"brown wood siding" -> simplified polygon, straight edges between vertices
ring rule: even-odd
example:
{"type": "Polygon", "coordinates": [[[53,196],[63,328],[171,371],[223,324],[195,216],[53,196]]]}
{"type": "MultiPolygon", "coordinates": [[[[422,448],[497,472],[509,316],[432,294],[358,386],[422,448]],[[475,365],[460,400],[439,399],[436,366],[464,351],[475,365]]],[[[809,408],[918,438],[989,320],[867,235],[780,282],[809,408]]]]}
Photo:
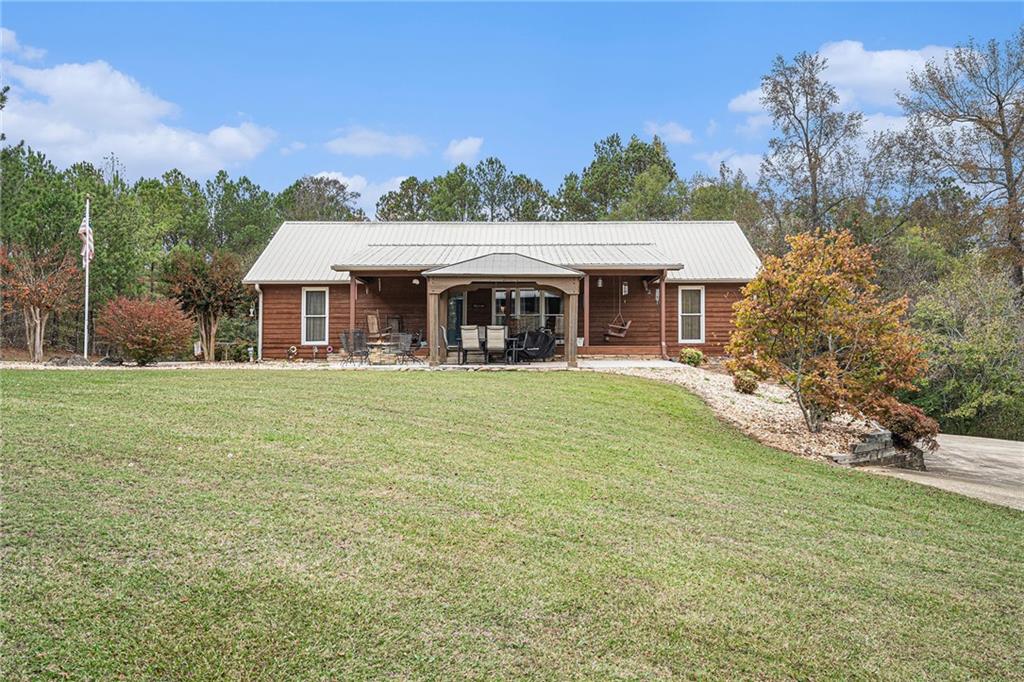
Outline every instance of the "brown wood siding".
{"type": "MultiPolygon", "coordinates": [[[[613,353],[613,348],[621,347],[623,354],[640,354],[639,349],[647,348],[650,354],[658,354],[660,347],[660,325],[659,306],[655,299],[656,284],[651,283],[645,292],[641,277],[601,276],[603,287],[597,287],[597,275],[592,273],[590,285],[590,352],[606,354],[613,353]],[[616,295],[620,293],[623,280],[628,284],[628,294],[621,297],[621,317],[633,321],[625,338],[609,337],[606,341],[604,335],[610,322],[617,317],[619,309],[616,295]]],[[[666,288],[666,342],[669,355],[674,357],[682,347],[694,347],[709,355],[723,355],[733,326],[733,303],[741,297],[742,284],[705,283],[705,342],[701,344],[682,344],[678,343],[679,323],[678,308],[679,284],[669,283],[666,288]]]]}
{"type": "MultiPolygon", "coordinates": [[[[641,277],[592,274],[590,280],[590,346],[654,346],[656,354],[660,345],[660,317],[659,306],[655,299],[657,284],[650,280],[646,292],[641,277]],[[617,320],[621,309],[622,321],[632,321],[625,338],[609,337],[606,341],[604,337],[610,323],[617,320]],[[621,296],[622,283],[627,283],[628,294],[621,296]],[[600,278],[602,286],[597,286],[600,278]]],[[[582,326],[583,315],[581,307],[579,319],[582,326]]]]}
{"type": "Polygon", "coordinates": [[[678,313],[679,285],[669,284],[667,288],[667,336],[669,355],[674,357],[683,346],[696,348],[709,355],[724,355],[726,346],[733,328],[733,304],[742,297],[741,293],[744,285],[732,283],[728,284],[703,284],[705,297],[704,344],[680,344],[678,340],[679,336],[679,317],[678,313]]]}
{"type": "MultiPolygon", "coordinates": [[[[596,287],[597,275],[591,275],[590,350],[595,353],[658,354],[660,349],[659,307],[655,300],[656,285],[651,283],[646,293],[640,277],[602,276],[603,287],[596,287]],[[603,338],[607,327],[618,311],[615,294],[619,292],[622,280],[628,282],[629,292],[622,300],[622,318],[633,321],[626,338],[603,338]]],[[[666,339],[669,356],[675,356],[681,347],[695,347],[710,355],[722,355],[732,329],[733,303],[741,297],[742,284],[705,284],[705,342],[701,344],[678,344],[678,284],[667,285],[666,316],[666,339]]],[[[411,277],[381,278],[379,289],[376,279],[358,289],[356,327],[366,329],[366,314],[376,312],[382,319],[392,314],[402,315],[404,329],[414,333],[426,327],[426,295],[423,277],[418,285],[413,285],[411,277]]],[[[263,357],[269,359],[286,358],[289,346],[296,345],[302,358],[312,357],[312,346],[301,346],[301,285],[263,285],[263,357]]],[[[340,332],[348,328],[348,284],[329,286],[329,342],[338,349],[340,332]]],[[[468,324],[488,324],[490,320],[490,290],[479,290],[469,295],[468,324]]]]}
{"type": "MultiPolygon", "coordinates": [[[[402,318],[402,331],[415,334],[421,331],[426,334],[426,313],[427,297],[424,277],[418,277],[419,285],[412,284],[413,276],[372,278],[367,284],[359,285],[357,293],[356,318],[356,328],[367,329],[367,314],[378,314],[382,327],[388,316],[399,314],[402,318]]],[[[347,329],[348,323],[346,320],[345,327],[337,330],[347,329]]]]}
{"type": "MultiPolygon", "coordinates": [[[[293,345],[299,350],[299,357],[311,358],[313,346],[302,346],[301,339],[302,285],[263,285],[263,357],[267,359],[279,359],[287,357],[288,348],[293,345]]],[[[328,342],[338,348],[338,333],[347,326],[348,285],[330,285],[328,289],[328,342]]],[[[318,356],[323,357],[324,348],[318,347],[318,356]]]]}
{"type": "MultiPolygon", "coordinates": [[[[372,313],[380,314],[382,325],[388,315],[401,315],[404,330],[416,333],[426,328],[426,288],[422,277],[419,285],[413,285],[411,277],[381,278],[379,289],[375,279],[367,285],[359,285],[356,312],[356,326],[363,329],[367,328],[366,315],[372,313]]],[[[302,346],[301,338],[302,285],[268,285],[261,286],[263,293],[263,357],[267,359],[286,359],[289,346],[295,345],[301,358],[311,358],[314,346],[302,346]]],[[[328,323],[329,343],[338,349],[340,345],[340,332],[349,329],[349,284],[329,285],[328,304],[329,308],[328,323]]],[[[323,357],[323,347],[318,349],[318,356],[323,357]]]]}

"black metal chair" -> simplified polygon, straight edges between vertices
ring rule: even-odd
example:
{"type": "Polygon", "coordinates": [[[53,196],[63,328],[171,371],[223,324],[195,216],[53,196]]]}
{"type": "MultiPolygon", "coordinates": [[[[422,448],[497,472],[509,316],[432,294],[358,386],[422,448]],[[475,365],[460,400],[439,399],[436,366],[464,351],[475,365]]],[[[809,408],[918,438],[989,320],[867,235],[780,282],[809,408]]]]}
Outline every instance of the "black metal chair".
{"type": "Polygon", "coordinates": [[[346,331],[342,331],[340,334],[340,345],[343,353],[342,358],[342,362],[350,362],[354,361],[354,357],[352,353],[352,341],[350,332],[346,331]]]}
{"type": "Polygon", "coordinates": [[[526,347],[525,343],[527,334],[526,331],[511,337],[506,345],[506,361],[515,364],[520,361],[520,354],[526,347]]]}
{"type": "Polygon", "coordinates": [[[421,362],[420,358],[416,357],[412,342],[412,334],[406,333],[398,333],[397,343],[394,350],[397,362],[405,363],[410,361],[414,363],[421,362]]]}
{"type": "Polygon", "coordinates": [[[365,364],[369,362],[369,348],[365,330],[357,329],[351,332],[351,353],[353,360],[357,360],[365,364]]]}

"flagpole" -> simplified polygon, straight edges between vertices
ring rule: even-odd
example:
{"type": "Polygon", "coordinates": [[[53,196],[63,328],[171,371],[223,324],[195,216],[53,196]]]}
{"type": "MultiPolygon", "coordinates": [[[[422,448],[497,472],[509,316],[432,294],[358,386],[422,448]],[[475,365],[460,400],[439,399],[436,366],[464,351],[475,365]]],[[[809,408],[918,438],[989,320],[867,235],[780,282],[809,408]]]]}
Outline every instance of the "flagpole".
{"type": "MultiPolygon", "coordinates": [[[[89,275],[91,258],[84,258],[85,282],[84,323],[85,321],[84,332],[83,358],[88,361],[89,333],[89,275]]],[[[86,208],[85,217],[86,225],[89,225],[90,203],[90,197],[86,194],[86,208]]]]}

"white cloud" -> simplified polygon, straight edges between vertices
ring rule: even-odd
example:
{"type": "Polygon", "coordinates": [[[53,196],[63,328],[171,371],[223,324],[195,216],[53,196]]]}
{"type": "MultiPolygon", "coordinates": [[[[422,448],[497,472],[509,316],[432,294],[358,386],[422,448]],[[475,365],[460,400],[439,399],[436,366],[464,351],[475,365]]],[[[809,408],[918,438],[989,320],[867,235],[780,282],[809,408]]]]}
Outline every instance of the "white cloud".
{"type": "Polygon", "coordinates": [[[359,126],[355,126],[345,130],[342,135],[331,140],[326,145],[327,149],[336,154],[368,157],[381,156],[396,156],[402,158],[409,158],[424,153],[427,149],[425,142],[417,136],[405,134],[391,134],[359,126]]]}
{"type": "Polygon", "coordinates": [[[236,126],[223,125],[206,132],[171,126],[163,120],[178,113],[178,108],[149,91],[134,79],[101,61],[82,64],[64,64],[48,68],[35,68],[8,63],[3,64],[12,80],[12,90],[5,114],[5,131],[11,140],[24,140],[62,165],[82,160],[96,162],[113,152],[132,174],[160,173],[174,166],[193,174],[204,174],[256,157],[268,146],[274,135],[272,130],[246,121],[236,126]]]}
{"type": "Polygon", "coordinates": [[[681,126],[678,123],[670,121],[662,124],[648,120],[645,124],[645,132],[649,135],[657,135],[667,142],[681,144],[689,144],[693,142],[693,138],[692,131],[681,126]]]}
{"type": "Polygon", "coordinates": [[[772,124],[772,118],[766,113],[760,99],[763,93],[759,87],[747,91],[733,98],[728,104],[728,108],[731,112],[748,114],[742,123],[736,126],[736,131],[744,136],[755,137],[759,135],[772,124]]]}
{"type": "Polygon", "coordinates": [[[763,107],[760,101],[762,94],[760,87],[746,91],[731,99],[728,104],[728,110],[733,112],[752,113],[763,111],[763,107]]]}
{"type": "Polygon", "coordinates": [[[307,146],[304,142],[298,141],[294,141],[280,148],[280,154],[286,156],[290,155],[299,151],[305,150],[307,146]]]}
{"type": "Polygon", "coordinates": [[[467,163],[473,161],[479,153],[484,141],[482,137],[471,137],[451,140],[443,153],[443,158],[453,163],[467,163]]]}
{"type": "Polygon", "coordinates": [[[772,125],[773,121],[772,117],[766,113],[759,113],[746,116],[744,122],[736,126],[736,131],[741,134],[750,137],[756,137],[772,125]]]}
{"type": "Polygon", "coordinates": [[[707,137],[713,137],[717,132],[719,128],[718,122],[713,118],[709,120],[709,121],[706,127],[705,133],[707,137]]]}
{"type": "Polygon", "coordinates": [[[0,27],[0,53],[25,60],[32,61],[42,59],[47,52],[43,49],[21,44],[18,40],[15,32],[6,28],[0,27]]]}
{"type": "Polygon", "coordinates": [[[402,182],[408,176],[397,176],[378,182],[372,182],[362,175],[347,175],[339,171],[324,171],[314,174],[318,177],[324,177],[337,180],[345,184],[349,190],[357,192],[361,195],[357,203],[369,217],[374,217],[377,200],[386,192],[397,190],[402,182]]]}
{"type": "Polygon", "coordinates": [[[896,92],[906,90],[908,73],[912,70],[919,70],[930,60],[941,60],[950,48],[931,45],[915,50],[901,49],[879,50],[867,50],[861,41],[845,40],[823,44],[817,52],[829,61],[824,77],[836,87],[845,106],[872,106],[889,107],[897,105],[896,92]]]}
{"type": "MultiPolygon", "coordinates": [[[[907,90],[908,75],[911,70],[920,70],[930,60],[941,60],[951,48],[931,45],[915,50],[903,49],[879,50],[867,50],[861,41],[845,40],[822,44],[817,53],[828,60],[823,77],[835,87],[840,100],[840,107],[846,109],[854,107],[895,107],[897,103],[896,92],[907,90]]],[[[730,100],[727,107],[731,112],[757,114],[765,111],[760,101],[762,90],[758,87],[744,92],[730,100]]]]}
{"type": "Polygon", "coordinates": [[[717,173],[722,162],[734,170],[742,170],[748,179],[753,182],[758,178],[760,169],[761,155],[749,153],[739,153],[731,148],[695,154],[693,158],[704,162],[713,173],[717,173]]]}
{"type": "MultiPolygon", "coordinates": [[[[907,90],[907,74],[912,70],[919,70],[930,60],[941,60],[950,48],[929,45],[919,49],[867,50],[861,41],[845,40],[822,44],[817,53],[826,58],[828,63],[823,77],[836,88],[840,109],[892,109],[897,105],[896,92],[907,90]]],[[[758,137],[771,125],[771,119],[760,102],[762,91],[759,87],[741,93],[728,102],[728,108],[731,112],[747,114],[745,120],[735,128],[737,132],[748,137],[758,137]]],[[[905,117],[881,113],[865,113],[865,130],[868,134],[884,130],[900,129],[906,125],[905,117]]]]}
{"type": "Polygon", "coordinates": [[[864,115],[863,128],[864,132],[869,136],[875,133],[887,131],[903,131],[906,127],[909,121],[906,116],[898,115],[893,115],[879,112],[864,115]]]}

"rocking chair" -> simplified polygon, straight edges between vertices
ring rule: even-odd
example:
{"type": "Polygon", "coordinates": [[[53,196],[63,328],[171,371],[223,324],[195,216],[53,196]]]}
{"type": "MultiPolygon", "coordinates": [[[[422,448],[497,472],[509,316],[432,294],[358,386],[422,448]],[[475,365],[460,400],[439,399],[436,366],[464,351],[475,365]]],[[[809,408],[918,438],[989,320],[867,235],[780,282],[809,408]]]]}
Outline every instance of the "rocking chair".
{"type": "Polygon", "coordinates": [[[379,318],[377,314],[372,313],[367,315],[367,324],[369,340],[372,342],[378,342],[389,336],[392,331],[391,326],[383,328],[380,327],[379,318]]]}

